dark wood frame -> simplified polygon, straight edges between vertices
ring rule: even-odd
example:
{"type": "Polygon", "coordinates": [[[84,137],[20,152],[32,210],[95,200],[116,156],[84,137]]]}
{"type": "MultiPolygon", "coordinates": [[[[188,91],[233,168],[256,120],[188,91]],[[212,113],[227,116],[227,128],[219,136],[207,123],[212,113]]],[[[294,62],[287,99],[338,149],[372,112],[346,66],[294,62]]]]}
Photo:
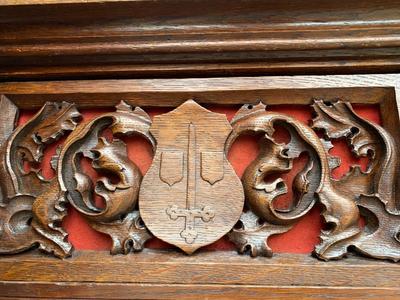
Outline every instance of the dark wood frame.
{"type": "Polygon", "coordinates": [[[175,107],[191,98],[203,104],[229,105],[254,104],[262,100],[266,105],[299,104],[304,105],[311,104],[313,98],[318,98],[331,100],[342,99],[351,103],[379,105],[382,118],[382,125],[395,137],[400,137],[399,117],[400,87],[400,74],[367,74],[364,75],[292,76],[213,78],[157,79],[113,80],[87,80],[65,81],[29,82],[8,82],[0,83],[0,95],[6,96],[21,109],[37,109],[47,101],[71,101],[77,104],[79,108],[114,107],[123,99],[133,106],[164,106],[175,107]]]}
{"type": "Polygon", "coordinates": [[[386,0],[353,0],[343,1],[297,0],[282,1],[278,0],[219,0],[185,1],[179,0],[91,1],[73,0],[62,1],[52,0],[2,0],[0,6],[0,79],[5,81],[106,78],[135,78],[234,76],[310,74],[398,72],[400,64],[400,39],[398,34],[400,6],[398,1],[386,0]]]}
{"type": "Polygon", "coordinates": [[[218,298],[231,299],[318,299],[322,298],[349,299],[397,299],[400,291],[397,283],[400,278],[400,265],[391,263],[360,258],[351,258],[335,262],[322,262],[305,255],[279,254],[272,258],[251,258],[247,256],[240,256],[235,252],[218,251],[214,252],[202,252],[190,257],[181,253],[146,250],[138,255],[118,256],[111,256],[106,252],[86,251],[76,253],[72,259],[61,260],[32,253],[2,258],[0,265],[1,276],[0,289],[4,298],[32,297],[47,298],[76,298],[125,299],[197,299],[201,298],[214,299],[218,298]]]}
{"type": "MultiPolygon", "coordinates": [[[[0,257],[0,290],[3,298],[45,297],[52,298],[93,298],[116,299],[141,298],[145,299],[160,298],[249,298],[253,299],[270,297],[314,299],[324,296],[328,297],[360,299],[397,298],[400,290],[396,283],[400,277],[400,265],[392,263],[352,257],[336,262],[322,262],[305,255],[279,254],[272,258],[252,258],[225,251],[211,252],[201,251],[193,256],[187,256],[177,252],[146,250],[141,253],[124,256],[111,256],[105,252],[81,251],[74,254],[72,258],[61,260],[34,252],[0,257]]],[[[176,106],[189,98],[193,98],[204,104],[232,105],[262,101],[268,105],[287,104],[309,104],[312,98],[336,99],[340,98],[353,103],[379,105],[384,127],[398,140],[400,136],[398,102],[400,98],[400,76],[395,74],[380,75],[348,75],[236,78],[118,80],[0,83],[0,94],[10,99],[21,109],[36,109],[47,100],[66,100],[77,103],[78,108],[111,107],[123,99],[132,105],[149,106],[176,106]]]]}

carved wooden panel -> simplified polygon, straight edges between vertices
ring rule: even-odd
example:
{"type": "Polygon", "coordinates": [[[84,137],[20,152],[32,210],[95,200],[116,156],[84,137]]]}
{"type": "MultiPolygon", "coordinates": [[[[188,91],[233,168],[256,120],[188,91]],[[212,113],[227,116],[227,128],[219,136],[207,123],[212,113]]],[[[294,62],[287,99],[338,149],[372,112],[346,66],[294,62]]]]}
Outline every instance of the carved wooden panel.
{"type": "Polygon", "coordinates": [[[210,244],[223,236],[231,230],[238,220],[243,209],[244,197],[240,181],[224,154],[225,143],[232,129],[225,115],[213,113],[205,109],[192,100],[188,100],[176,109],[167,114],[156,116],[149,131],[156,138],[157,146],[152,165],[143,179],[139,197],[139,203],[140,213],[145,224],[153,234],[161,239],[178,247],[190,254],[200,247],[210,244]]]}
{"type": "Polygon", "coordinates": [[[0,197],[0,253],[5,254],[16,253],[37,247],[58,257],[69,257],[74,250],[61,223],[67,212],[65,208],[68,202],[84,217],[94,229],[110,236],[113,242],[111,254],[125,254],[142,250],[146,242],[155,236],[190,254],[226,235],[236,246],[239,253],[248,253],[252,256],[273,256],[268,243],[269,237],[289,230],[316,205],[323,205],[322,216],[327,224],[320,234],[321,242],[315,247],[314,255],[321,260],[340,259],[352,250],[361,255],[395,261],[400,260],[400,206],[396,194],[396,183],[399,165],[396,142],[387,129],[357,116],[349,102],[344,99],[310,99],[314,116],[311,124],[307,125],[285,114],[270,111],[263,101],[243,105],[229,123],[224,115],[209,111],[195,100],[184,101],[169,113],[158,115],[152,121],[144,109],[134,108],[122,100],[115,108],[115,112],[104,113],[93,120],[82,122],[77,106],[70,102],[46,102],[36,115],[27,123],[14,128],[18,113],[16,105],[3,95],[0,104],[3,113],[1,122],[0,197]],[[257,157],[246,169],[241,182],[227,159],[227,153],[238,136],[251,133],[259,137],[260,151],[257,157]],[[334,179],[331,172],[340,165],[340,160],[329,153],[334,139],[346,139],[349,149],[358,157],[368,157],[370,162],[366,171],[354,166],[342,179],[334,179]],[[126,145],[120,137],[140,134],[152,145],[154,152],[152,165],[146,174],[141,174],[137,166],[128,158],[126,145]],[[287,184],[281,175],[293,169],[293,160],[305,154],[308,161],[294,179],[292,206],[286,209],[278,209],[274,203],[278,197],[288,192],[287,184]],[[51,163],[57,175],[53,180],[46,180],[36,166],[42,161],[44,148],[66,136],[51,163]],[[82,159],[90,159],[93,168],[102,175],[94,182],[81,166],[82,159]],[[276,141],[273,136],[277,126],[285,128],[291,137],[287,144],[276,141]],[[111,130],[112,138],[107,139],[101,134],[106,130],[111,130]],[[104,200],[104,205],[99,206],[94,199],[96,195],[104,200]]]}

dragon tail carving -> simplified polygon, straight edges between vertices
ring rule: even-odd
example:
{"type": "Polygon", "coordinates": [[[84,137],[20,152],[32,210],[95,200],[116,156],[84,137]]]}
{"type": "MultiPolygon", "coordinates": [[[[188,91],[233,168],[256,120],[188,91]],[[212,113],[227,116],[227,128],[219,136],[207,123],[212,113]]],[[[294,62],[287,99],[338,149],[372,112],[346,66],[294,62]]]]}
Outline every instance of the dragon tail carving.
{"type": "MultiPolygon", "coordinates": [[[[348,238],[357,234],[360,230],[358,226],[359,211],[353,199],[342,193],[333,186],[329,171],[329,161],[324,146],[312,129],[298,121],[286,115],[265,111],[265,105],[260,103],[256,106],[243,106],[232,122],[233,131],[227,143],[229,147],[237,137],[244,133],[261,133],[265,135],[261,140],[262,146],[258,156],[245,171],[242,180],[246,196],[246,200],[249,207],[254,213],[255,218],[267,223],[281,226],[278,231],[276,226],[271,229],[263,229],[265,240],[272,234],[281,233],[284,227],[286,232],[315,205],[318,201],[322,203],[325,209],[323,215],[327,223],[333,224],[329,230],[322,233],[322,241],[317,251],[327,248],[344,238],[348,238]],[[298,198],[291,202],[295,203],[291,209],[282,211],[274,207],[274,202],[277,197],[287,192],[287,187],[282,178],[276,179],[272,182],[265,182],[266,176],[291,171],[293,159],[298,157],[304,152],[308,153],[309,160],[305,167],[295,178],[293,186],[295,194],[298,198]],[[279,144],[274,141],[273,134],[277,125],[283,126],[289,132],[291,139],[288,144],[279,144]]],[[[243,236],[249,231],[255,231],[254,225],[232,230],[231,240],[236,241],[243,247],[243,236]],[[239,239],[237,235],[242,235],[239,239]]],[[[259,222],[255,222],[259,229],[263,226],[259,222]]]]}

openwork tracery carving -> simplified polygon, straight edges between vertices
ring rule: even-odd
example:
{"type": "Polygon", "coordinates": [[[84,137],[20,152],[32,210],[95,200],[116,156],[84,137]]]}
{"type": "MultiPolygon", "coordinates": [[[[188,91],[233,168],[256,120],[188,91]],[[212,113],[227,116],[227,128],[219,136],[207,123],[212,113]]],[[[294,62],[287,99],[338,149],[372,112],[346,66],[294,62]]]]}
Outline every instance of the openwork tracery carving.
{"type": "Polygon", "coordinates": [[[208,111],[192,100],[187,101],[172,112],[157,117],[154,121],[140,108],[133,109],[123,101],[118,105],[115,112],[106,113],[90,121],[80,123],[80,115],[75,105],[65,102],[59,103],[49,102],[27,123],[12,130],[18,110],[11,101],[2,96],[2,108],[8,112],[9,120],[3,120],[0,154],[0,253],[17,253],[36,246],[59,257],[69,256],[73,250],[61,223],[66,214],[66,203],[72,205],[95,230],[109,235],[113,240],[112,254],[126,253],[142,250],[146,241],[154,235],[180,248],[189,254],[227,234],[240,253],[248,252],[252,256],[272,256],[272,251],[268,245],[269,236],[287,232],[318,203],[323,207],[322,214],[326,224],[314,253],[321,260],[340,259],[352,249],[363,255],[396,261],[400,260],[400,213],[395,191],[397,156],[394,140],[385,129],[358,116],[347,102],[314,100],[312,106],[315,115],[310,126],[284,114],[269,111],[264,104],[244,105],[229,124],[225,116],[208,111]],[[235,140],[241,135],[250,133],[260,136],[260,151],[257,157],[246,169],[240,182],[226,158],[226,154],[235,140]],[[138,167],[128,158],[126,146],[120,137],[138,134],[146,138],[152,146],[155,154],[152,166],[143,179],[138,167]],[[331,171],[340,165],[340,160],[329,153],[334,139],[345,139],[356,157],[368,157],[370,162],[366,171],[354,166],[343,178],[334,179],[331,171]],[[292,205],[284,210],[274,204],[280,196],[288,192],[288,187],[281,175],[292,170],[294,160],[305,154],[308,161],[294,179],[292,205]],[[51,180],[45,179],[37,166],[41,164],[44,148],[65,135],[69,135],[50,162],[57,175],[51,180]],[[93,168],[101,175],[94,183],[80,165],[83,158],[89,159],[93,168]],[[278,143],[273,136],[277,126],[285,128],[290,136],[289,143],[278,143]],[[106,139],[102,133],[106,129],[111,131],[113,137],[106,139]],[[103,206],[96,202],[96,196],[104,200],[103,206]]]}
{"type": "Polygon", "coordinates": [[[260,152],[257,158],[246,170],[242,179],[248,205],[250,209],[241,216],[242,227],[233,229],[229,236],[241,253],[249,250],[252,256],[262,255],[267,256],[272,255],[265,238],[288,230],[319,201],[325,208],[322,213],[328,227],[320,233],[321,242],[315,249],[316,256],[325,260],[341,258],[353,247],[362,254],[378,258],[384,258],[396,261],[400,259],[398,234],[399,229],[397,205],[394,190],[395,185],[394,178],[397,157],[392,137],[381,127],[360,118],[352,109],[350,104],[345,102],[326,103],[317,99],[312,106],[316,114],[311,128],[287,116],[266,111],[264,105],[260,104],[254,107],[243,106],[232,122],[233,131],[228,144],[245,132],[263,133],[260,152]],[[346,138],[355,156],[370,156],[371,162],[367,171],[363,172],[357,167],[352,168],[346,176],[339,180],[332,179],[331,172],[337,166],[338,160],[328,154],[332,145],[330,141],[338,138],[346,138]],[[271,182],[265,182],[264,178],[268,175],[290,171],[293,158],[297,157],[303,152],[307,152],[309,160],[304,169],[294,179],[294,193],[297,197],[292,208],[282,211],[275,209],[273,203],[277,196],[288,192],[283,179],[279,178],[271,182]],[[273,138],[275,124],[283,125],[289,132],[292,140],[287,144],[277,144],[273,138]],[[324,130],[324,137],[321,141],[312,129],[324,130]],[[363,228],[359,225],[361,215],[365,218],[366,224],[363,228]]]}
{"type": "MultiPolygon", "coordinates": [[[[67,132],[74,130],[81,116],[74,105],[65,102],[59,103],[48,102],[42,108],[29,122],[17,128],[9,137],[5,138],[0,150],[1,202],[0,212],[1,218],[0,253],[16,253],[30,248],[36,244],[42,249],[55,255],[62,257],[70,254],[72,247],[65,238],[67,234],[60,226],[62,220],[66,213],[62,199],[57,199],[57,203],[51,200],[59,196],[55,191],[59,185],[56,177],[49,181],[44,179],[39,170],[33,166],[41,162],[44,148],[57,140],[67,132]],[[27,171],[23,164],[30,164],[31,168],[27,171]]],[[[2,98],[3,105],[14,106],[8,99],[2,98]]]]}
{"type": "Polygon", "coordinates": [[[58,157],[58,176],[60,192],[74,208],[86,217],[94,229],[107,234],[111,236],[113,243],[111,252],[114,254],[142,250],[145,241],[151,236],[144,226],[140,225],[139,215],[136,209],[138,196],[142,175],[136,165],[128,158],[126,146],[122,140],[116,139],[109,141],[104,137],[100,136],[101,131],[109,127],[114,136],[119,136],[137,134],[144,136],[154,146],[154,140],[149,133],[151,121],[148,115],[138,107],[134,110],[123,101],[117,107],[116,112],[103,115],[79,126],[67,139],[58,157]],[[94,185],[89,176],[85,174],[81,168],[80,161],[83,156],[91,159],[93,168],[105,174],[94,185]],[[104,208],[97,207],[94,201],[93,192],[104,198],[104,208]],[[106,175],[107,173],[117,176],[117,182],[113,183],[106,175]]]}

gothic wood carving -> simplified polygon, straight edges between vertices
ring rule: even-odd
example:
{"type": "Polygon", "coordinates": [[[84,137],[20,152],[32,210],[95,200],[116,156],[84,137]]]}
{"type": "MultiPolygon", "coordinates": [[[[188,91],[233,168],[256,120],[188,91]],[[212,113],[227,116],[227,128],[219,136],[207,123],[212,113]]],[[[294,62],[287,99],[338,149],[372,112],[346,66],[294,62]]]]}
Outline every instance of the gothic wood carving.
{"type": "Polygon", "coordinates": [[[352,109],[350,104],[340,101],[333,103],[326,103],[321,100],[315,100],[313,106],[316,116],[313,120],[312,128],[324,130],[325,136],[321,141],[311,128],[287,116],[266,111],[264,105],[250,106],[243,106],[232,121],[233,130],[228,142],[228,146],[241,134],[246,132],[263,133],[260,152],[256,160],[247,167],[242,179],[247,203],[251,211],[244,212],[240,220],[241,226],[232,230],[228,237],[238,246],[239,253],[249,250],[251,256],[263,255],[268,256],[273,255],[267,243],[268,237],[288,230],[319,201],[324,208],[322,214],[328,227],[320,233],[321,242],[315,249],[316,256],[324,260],[342,258],[349,250],[350,246],[366,256],[399,261],[399,215],[394,190],[395,185],[394,178],[397,156],[392,137],[381,127],[360,118],[352,109]],[[371,162],[367,171],[363,172],[357,167],[352,168],[348,174],[339,180],[332,179],[331,172],[340,162],[329,154],[330,140],[336,138],[346,138],[355,156],[370,156],[371,162]],[[263,180],[268,175],[290,171],[292,159],[304,152],[308,153],[309,160],[304,169],[296,177],[293,185],[294,193],[293,206],[287,210],[275,209],[273,201],[278,196],[288,191],[282,177],[270,182],[263,180]],[[291,139],[288,144],[278,144],[273,140],[274,126],[278,124],[285,127],[290,134],[291,139]],[[360,226],[360,216],[365,218],[366,226],[360,226]]]}
{"type": "Polygon", "coordinates": [[[260,153],[254,162],[249,165],[244,174],[242,180],[248,206],[254,213],[250,221],[247,213],[241,221],[244,225],[240,228],[235,228],[230,235],[231,240],[238,245],[241,251],[247,247],[251,249],[250,254],[254,255],[258,253],[265,255],[272,255],[269,247],[263,244],[270,235],[287,231],[319,201],[325,206],[324,216],[327,221],[340,220],[339,228],[325,239],[320,247],[327,247],[341,237],[345,238],[358,231],[357,223],[358,219],[356,203],[344,193],[333,186],[329,173],[329,165],[326,152],[318,137],[311,128],[288,116],[267,111],[262,103],[256,106],[243,106],[232,121],[233,130],[228,142],[228,146],[240,135],[247,132],[263,133],[260,153]],[[274,207],[274,202],[278,196],[287,192],[287,188],[282,178],[278,178],[271,182],[265,181],[264,178],[268,175],[290,171],[294,159],[304,152],[308,153],[308,162],[300,173],[295,178],[293,188],[297,199],[292,200],[293,206],[286,210],[279,210],[274,207]],[[279,124],[283,126],[288,130],[291,138],[289,144],[278,144],[273,140],[274,126],[279,124]],[[261,230],[265,233],[263,243],[252,243],[255,232],[258,237],[261,230]],[[265,222],[276,226],[269,226],[267,231],[265,222]],[[248,231],[251,235],[250,240],[246,236],[248,231]]]}
{"type": "Polygon", "coordinates": [[[141,215],[146,225],[155,236],[180,248],[188,254],[193,253],[196,249],[214,242],[229,232],[238,220],[243,209],[244,197],[240,181],[224,154],[225,141],[232,130],[226,116],[208,111],[192,100],[188,100],[176,109],[166,114],[155,117],[150,131],[158,143],[153,163],[143,180],[140,192],[139,206],[141,215]]]}
{"type": "Polygon", "coordinates": [[[148,115],[138,107],[134,110],[123,101],[117,107],[116,112],[103,115],[77,127],[65,142],[58,159],[58,178],[62,195],[67,198],[71,205],[86,217],[95,230],[108,234],[112,238],[113,244],[111,253],[115,254],[141,250],[145,241],[151,237],[147,230],[141,225],[138,213],[136,209],[139,189],[142,177],[139,169],[128,157],[125,143],[121,140],[116,138],[110,141],[100,135],[104,129],[110,128],[113,135],[118,136],[137,134],[144,136],[154,147],[154,141],[149,132],[151,121],[148,115]],[[80,162],[83,156],[92,160],[92,167],[104,175],[94,184],[88,175],[84,174],[80,162]],[[104,207],[97,206],[94,200],[94,192],[104,199],[104,207]],[[118,180],[114,184],[106,174],[114,174],[118,180]]]}
{"type": "Polygon", "coordinates": [[[153,121],[141,108],[133,108],[123,101],[115,107],[117,111],[103,114],[89,121],[80,122],[80,114],[74,104],[63,102],[47,102],[28,123],[15,127],[19,109],[9,100],[2,95],[0,106],[7,117],[2,120],[0,128],[0,254],[17,253],[36,246],[59,257],[69,256],[73,250],[61,223],[66,214],[66,204],[72,205],[94,229],[110,236],[113,242],[111,254],[125,254],[143,249],[145,242],[155,236],[179,248],[188,254],[227,235],[241,253],[248,253],[252,256],[269,256],[273,254],[267,242],[270,236],[287,232],[318,203],[323,207],[322,215],[326,223],[313,254],[321,260],[341,259],[353,249],[360,254],[381,259],[400,260],[400,205],[396,195],[395,184],[398,160],[395,142],[385,129],[358,116],[349,103],[339,100],[332,102],[313,100],[314,118],[309,126],[287,115],[270,111],[264,104],[244,105],[229,124],[225,116],[209,111],[190,99],[171,112],[156,116],[153,121]],[[260,150],[257,157],[246,169],[240,181],[227,159],[227,153],[238,136],[251,133],[260,136],[260,150]],[[121,137],[138,134],[146,138],[153,147],[154,155],[152,165],[143,178],[137,166],[128,158],[126,146],[121,137]],[[356,166],[340,179],[333,178],[332,171],[340,165],[340,159],[331,155],[332,140],[345,139],[355,156],[369,158],[369,165],[365,172],[356,166]],[[288,183],[280,176],[292,170],[294,161],[302,155],[307,157],[307,162],[293,180],[293,198],[289,207],[284,209],[277,207],[276,202],[280,196],[288,192],[288,183]],[[43,177],[40,169],[44,148],[68,134],[50,163],[57,175],[49,180],[43,177]],[[82,163],[83,158],[89,159],[100,177],[95,181],[85,173],[82,163]],[[284,128],[290,135],[290,142],[278,143],[273,136],[277,126],[284,128]],[[102,133],[108,128],[113,136],[107,139],[102,133]]]}
{"type": "MultiPolygon", "coordinates": [[[[351,245],[359,252],[369,256],[397,261],[400,259],[399,220],[399,204],[395,192],[395,187],[397,155],[393,138],[381,127],[359,117],[353,110],[350,104],[340,101],[332,103],[319,100],[314,102],[313,106],[316,116],[313,120],[313,128],[323,130],[325,141],[344,137],[352,151],[357,157],[366,156],[370,158],[368,169],[364,172],[357,167],[352,168],[348,174],[339,180],[332,181],[335,187],[344,191],[351,196],[358,208],[358,214],[364,216],[366,223],[365,227],[357,233],[348,238],[340,238],[328,247],[318,246],[315,252],[317,256],[323,259],[339,258],[345,255],[351,245]]],[[[329,235],[330,231],[320,233],[322,241],[329,235]]],[[[333,232],[340,221],[333,221],[333,232]]]]}
{"type": "MultiPolygon", "coordinates": [[[[74,130],[80,117],[75,105],[64,102],[60,103],[48,102],[42,108],[30,121],[23,125],[18,127],[10,134],[10,129],[14,123],[15,117],[3,120],[4,123],[9,122],[9,124],[3,126],[2,141],[0,152],[1,158],[0,162],[1,190],[0,215],[1,213],[0,248],[0,253],[14,253],[26,250],[37,244],[41,249],[60,257],[68,256],[73,248],[66,239],[67,234],[60,226],[62,220],[66,213],[62,201],[59,201],[57,191],[58,184],[57,179],[47,180],[43,178],[40,171],[35,166],[41,163],[44,148],[57,140],[67,132],[74,130]],[[24,167],[30,165],[29,170],[24,167]]],[[[1,106],[7,107],[7,111],[12,111],[12,114],[16,114],[17,110],[12,108],[13,104],[4,96],[1,101],[1,106]]]]}

